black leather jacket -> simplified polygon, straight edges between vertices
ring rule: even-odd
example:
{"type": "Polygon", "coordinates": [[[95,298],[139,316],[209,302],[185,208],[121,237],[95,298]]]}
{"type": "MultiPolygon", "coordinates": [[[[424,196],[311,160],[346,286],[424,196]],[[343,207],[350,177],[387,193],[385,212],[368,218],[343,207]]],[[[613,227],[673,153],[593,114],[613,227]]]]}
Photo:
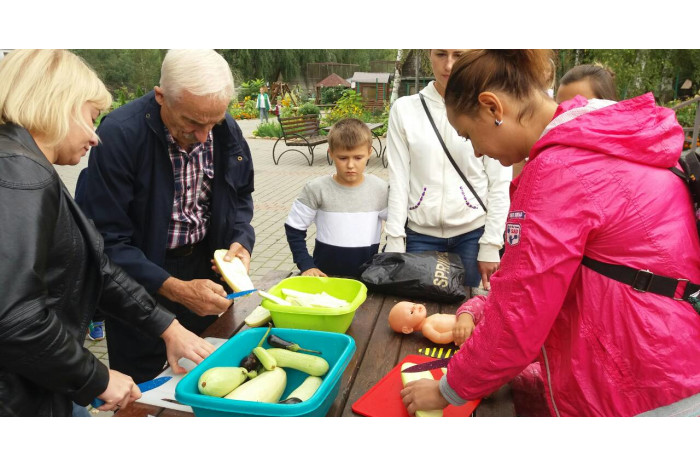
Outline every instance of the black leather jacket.
{"type": "Polygon", "coordinates": [[[148,334],[159,336],[170,324],[175,317],[156,303],[147,292],[104,254],[102,237],[77,206],[52,165],[42,153],[29,133],[18,125],[0,125],[0,415],[39,416],[66,416],[71,414],[73,401],[85,406],[106,389],[109,379],[108,369],[83,346],[87,328],[97,306],[111,315],[136,326],[148,334]]]}

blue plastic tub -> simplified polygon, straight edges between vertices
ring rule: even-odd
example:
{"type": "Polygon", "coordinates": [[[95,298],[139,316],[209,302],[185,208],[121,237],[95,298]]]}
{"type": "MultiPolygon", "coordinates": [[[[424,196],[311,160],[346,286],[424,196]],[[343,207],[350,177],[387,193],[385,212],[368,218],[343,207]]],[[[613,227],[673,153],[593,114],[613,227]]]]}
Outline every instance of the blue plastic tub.
{"type": "MultiPolygon", "coordinates": [[[[191,406],[195,416],[325,416],[338,393],[342,375],[356,349],[355,340],[346,334],[319,331],[292,329],[273,328],[271,333],[289,341],[295,342],[304,348],[322,351],[321,357],[329,362],[329,370],[323,377],[323,382],[314,395],[306,401],[296,404],[279,404],[232,400],[200,394],[198,388],[198,380],[205,371],[211,368],[221,366],[239,366],[241,360],[253,350],[268,329],[266,327],[247,330],[235,335],[186,375],[176,386],[175,397],[179,402],[191,406]]],[[[281,400],[285,399],[308,375],[297,370],[285,368],[287,375],[287,384],[281,400]]],[[[266,341],[262,347],[270,348],[266,341]]]]}

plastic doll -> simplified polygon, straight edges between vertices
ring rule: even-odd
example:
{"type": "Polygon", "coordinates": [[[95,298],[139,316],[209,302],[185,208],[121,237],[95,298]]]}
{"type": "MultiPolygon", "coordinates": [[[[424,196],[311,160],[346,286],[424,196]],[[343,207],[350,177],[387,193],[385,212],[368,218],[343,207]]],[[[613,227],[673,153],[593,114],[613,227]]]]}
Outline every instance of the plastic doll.
{"type": "Polygon", "coordinates": [[[409,334],[415,331],[421,331],[424,337],[437,344],[448,344],[453,342],[453,329],[455,325],[456,319],[455,315],[445,314],[435,314],[428,316],[424,305],[406,301],[401,301],[392,307],[389,316],[389,324],[393,331],[409,334]]]}

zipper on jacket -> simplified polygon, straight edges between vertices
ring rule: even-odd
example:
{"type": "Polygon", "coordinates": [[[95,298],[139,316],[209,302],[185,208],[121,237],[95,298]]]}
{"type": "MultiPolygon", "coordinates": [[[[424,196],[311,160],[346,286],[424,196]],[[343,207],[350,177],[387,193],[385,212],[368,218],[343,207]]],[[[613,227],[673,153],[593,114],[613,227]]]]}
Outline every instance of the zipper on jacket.
{"type": "Polygon", "coordinates": [[[551,378],[547,355],[544,344],[542,348],[547,378],[547,383],[549,388],[550,398],[554,410],[557,417],[561,417],[560,416],[558,409],[554,400],[552,387],[551,382],[551,378]]]}
{"type": "Polygon", "coordinates": [[[446,185],[445,181],[446,173],[445,169],[446,167],[445,161],[446,157],[442,158],[443,162],[442,185],[441,202],[440,219],[441,237],[444,238],[445,236],[444,227],[445,223],[444,214],[444,208],[446,195],[445,191],[446,189],[446,185]]]}

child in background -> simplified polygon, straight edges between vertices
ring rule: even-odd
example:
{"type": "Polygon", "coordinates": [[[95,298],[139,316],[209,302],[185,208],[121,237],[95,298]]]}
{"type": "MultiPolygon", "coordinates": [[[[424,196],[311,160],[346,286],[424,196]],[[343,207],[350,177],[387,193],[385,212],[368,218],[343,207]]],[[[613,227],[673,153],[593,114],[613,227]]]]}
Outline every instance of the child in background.
{"type": "Polygon", "coordinates": [[[587,64],[577,66],[571,69],[561,78],[556,97],[557,104],[573,98],[578,94],[588,99],[601,99],[617,101],[615,78],[615,74],[608,68],[599,64],[587,64]]]}
{"type": "Polygon", "coordinates": [[[262,87],[259,89],[259,93],[256,100],[256,106],[259,110],[260,121],[262,124],[263,120],[268,123],[268,113],[271,107],[269,98],[266,87],[262,87]]]}
{"type": "Polygon", "coordinates": [[[308,182],[294,203],[285,224],[286,235],[294,260],[303,276],[315,276],[319,277],[334,276],[359,277],[359,266],[378,252],[382,225],[382,220],[386,220],[388,203],[388,183],[374,175],[365,175],[364,171],[372,151],[372,135],[366,124],[357,119],[348,118],[339,121],[331,128],[328,138],[329,152],[336,168],[336,174],[323,176],[308,182]],[[316,239],[313,256],[309,255],[306,245],[306,230],[312,223],[316,224],[316,239]]]}

